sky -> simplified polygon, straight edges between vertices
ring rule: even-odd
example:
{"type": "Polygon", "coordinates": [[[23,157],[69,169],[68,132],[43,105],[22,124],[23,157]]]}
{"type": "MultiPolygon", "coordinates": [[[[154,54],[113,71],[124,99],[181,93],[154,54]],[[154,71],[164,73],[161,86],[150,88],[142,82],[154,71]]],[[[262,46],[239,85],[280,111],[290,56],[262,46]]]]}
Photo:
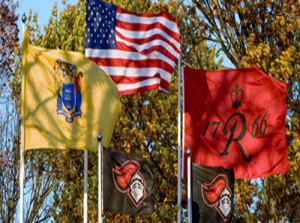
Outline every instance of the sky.
{"type": "MultiPolygon", "coordinates": [[[[20,39],[22,39],[22,17],[24,13],[25,13],[28,18],[30,8],[32,8],[33,14],[36,12],[38,13],[38,24],[41,28],[41,32],[43,32],[44,28],[43,30],[44,25],[48,23],[49,17],[50,19],[52,9],[55,2],[54,0],[18,0],[19,2],[20,8],[18,8],[17,13],[18,14],[19,14],[18,26],[20,31],[19,38],[20,39]]],[[[221,57],[222,55],[224,60],[223,60],[222,64],[226,67],[230,68],[234,68],[234,66],[223,53],[221,53],[221,57]]],[[[63,8],[62,0],[57,0],[58,14],[59,16],[59,14],[63,8]]],[[[76,4],[79,0],[66,0],[66,3],[68,3],[72,5],[76,4]]]]}
{"type": "MultiPolygon", "coordinates": [[[[17,13],[19,15],[18,26],[20,31],[22,31],[22,17],[25,12],[26,15],[28,19],[29,12],[31,7],[33,14],[36,12],[38,13],[38,24],[41,28],[41,32],[43,29],[44,25],[48,23],[49,18],[50,18],[53,6],[55,2],[54,0],[19,0],[19,2],[20,8],[18,8],[17,13]]],[[[58,14],[60,13],[60,12],[63,8],[62,0],[57,0],[58,14]]],[[[77,3],[79,1],[77,0],[66,0],[66,3],[72,4],[72,5],[77,3]]]]}
{"type": "MultiPolygon", "coordinates": [[[[51,15],[52,9],[55,2],[54,0],[18,0],[19,4],[20,7],[16,10],[16,12],[19,16],[18,23],[18,27],[20,31],[19,36],[20,41],[22,38],[22,17],[25,12],[27,19],[29,14],[30,8],[32,9],[33,15],[36,11],[38,14],[38,24],[40,27],[42,32],[43,32],[43,28],[45,24],[47,24],[49,19],[51,15]]],[[[26,215],[25,215],[28,210],[26,210],[27,206],[28,198],[25,193],[24,195],[24,219],[26,215]]],[[[60,13],[63,8],[62,0],[57,0],[58,14],[60,13]]],[[[66,0],[66,3],[73,4],[71,5],[76,4],[79,0],[66,0]]],[[[19,221],[19,213],[18,212],[15,219],[15,223],[19,221]]],[[[24,191],[24,193],[26,189],[25,187],[24,191]]],[[[48,222],[51,222],[51,218],[50,221],[48,222]]]]}
{"type": "MultiPolygon", "coordinates": [[[[36,11],[38,14],[38,24],[40,27],[42,32],[43,32],[43,28],[45,24],[47,24],[49,19],[51,15],[52,9],[55,2],[54,0],[18,0],[20,6],[17,10],[17,14],[19,15],[18,25],[20,32],[19,37],[21,41],[22,37],[22,17],[25,12],[27,19],[29,14],[30,8],[32,9],[33,14],[33,16],[36,11]]],[[[58,14],[59,16],[59,14],[64,7],[63,8],[62,0],[57,0],[58,14]]],[[[79,1],[77,0],[66,0],[66,3],[72,4],[72,5],[77,3],[79,1]]],[[[227,61],[226,63],[226,58],[224,58],[226,65],[224,66],[231,67],[233,66],[227,61]]],[[[25,200],[26,202],[26,197],[25,200]]],[[[25,212],[26,214],[26,209],[25,212]]],[[[18,216],[17,219],[19,218],[18,216]]]]}

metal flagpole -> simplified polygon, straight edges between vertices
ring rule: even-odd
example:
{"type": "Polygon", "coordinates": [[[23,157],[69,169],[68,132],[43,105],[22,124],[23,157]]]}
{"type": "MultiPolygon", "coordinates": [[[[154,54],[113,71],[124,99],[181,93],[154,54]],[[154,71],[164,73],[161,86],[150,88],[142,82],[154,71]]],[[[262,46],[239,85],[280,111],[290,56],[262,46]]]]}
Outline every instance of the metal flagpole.
{"type": "Polygon", "coordinates": [[[184,76],[184,71],[183,66],[181,71],[182,77],[182,97],[183,95],[182,104],[182,130],[183,128],[182,135],[182,158],[181,156],[182,162],[182,170],[181,168],[182,172],[182,176],[181,176],[183,179],[184,171],[184,150],[185,146],[184,142],[185,126],[185,119],[184,115],[185,109],[185,93],[184,76]]]}
{"type": "Polygon", "coordinates": [[[86,150],[84,150],[84,223],[88,223],[88,185],[87,187],[88,183],[88,151],[86,150]]]}
{"type": "MultiPolygon", "coordinates": [[[[23,211],[24,211],[24,169],[24,155],[25,137],[25,95],[24,93],[22,100],[23,98],[23,133],[21,145],[20,154],[20,171],[19,175],[20,193],[20,205],[19,222],[22,223],[23,223],[24,215],[23,211]]],[[[25,26],[25,25],[27,18],[25,14],[25,12],[22,17],[23,26],[22,27],[22,32],[24,38],[25,26]]],[[[24,81],[22,83],[23,91],[25,91],[25,82],[24,84],[25,79],[24,77],[24,81]]],[[[24,73],[21,75],[25,75],[24,73]]]]}
{"type": "Polygon", "coordinates": [[[187,192],[188,208],[188,223],[192,223],[192,206],[191,189],[191,151],[190,147],[188,147],[187,152],[187,175],[188,173],[187,180],[188,180],[187,184],[187,192]]]}
{"type": "Polygon", "coordinates": [[[102,223],[102,146],[101,139],[102,141],[102,136],[101,132],[99,132],[98,137],[98,223],[102,223]]]}
{"type": "Polygon", "coordinates": [[[178,175],[177,195],[177,223],[180,223],[181,221],[181,179],[181,77],[180,73],[181,69],[181,62],[180,58],[181,56],[179,54],[178,63],[178,156],[177,154],[178,161],[177,165],[178,175]]]}

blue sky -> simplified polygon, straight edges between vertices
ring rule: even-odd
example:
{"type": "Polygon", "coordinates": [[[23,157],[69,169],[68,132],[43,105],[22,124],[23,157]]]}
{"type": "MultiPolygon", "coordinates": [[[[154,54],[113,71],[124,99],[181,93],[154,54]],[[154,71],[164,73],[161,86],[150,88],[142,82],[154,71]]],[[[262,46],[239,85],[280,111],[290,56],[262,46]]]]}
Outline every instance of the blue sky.
{"type": "MultiPolygon", "coordinates": [[[[22,39],[21,34],[22,36],[22,23],[21,19],[23,14],[25,13],[28,18],[30,8],[32,8],[33,14],[36,12],[38,13],[38,24],[40,27],[42,32],[45,24],[47,24],[50,16],[51,16],[51,13],[54,3],[57,2],[58,11],[58,15],[60,13],[63,8],[62,0],[56,0],[58,1],[50,0],[19,0],[20,9],[19,7],[17,10],[17,14],[19,14],[18,26],[20,31],[20,33],[19,38],[22,39]]],[[[222,52],[221,53],[224,59],[222,64],[228,67],[234,68],[234,66],[222,52]]],[[[73,5],[77,3],[79,1],[77,0],[65,0],[67,4],[68,3],[73,5]]]]}
{"type": "MultiPolygon", "coordinates": [[[[52,9],[55,2],[54,0],[19,0],[20,9],[19,7],[16,14],[19,14],[18,27],[22,34],[22,23],[21,19],[24,12],[28,18],[30,8],[32,8],[33,14],[36,12],[38,13],[38,23],[41,29],[42,30],[43,30],[43,26],[48,23],[49,18],[51,14],[52,9]]],[[[63,8],[62,0],[58,0],[57,2],[58,8],[59,13],[63,8]]],[[[66,0],[66,3],[72,4],[76,4],[79,0],[66,0]]]]}

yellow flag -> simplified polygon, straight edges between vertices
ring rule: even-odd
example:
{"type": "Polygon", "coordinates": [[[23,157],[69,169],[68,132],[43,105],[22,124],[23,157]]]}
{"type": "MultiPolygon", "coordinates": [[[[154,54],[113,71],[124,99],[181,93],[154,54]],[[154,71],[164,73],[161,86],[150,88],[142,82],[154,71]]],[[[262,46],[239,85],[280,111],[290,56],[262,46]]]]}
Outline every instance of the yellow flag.
{"type": "Polygon", "coordinates": [[[97,151],[98,147],[97,137],[100,130],[102,136],[102,144],[107,147],[109,145],[112,134],[121,106],[116,86],[107,74],[103,71],[93,62],[84,57],[81,53],[58,50],[50,50],[30,45],[26,36],[23,42],[23,58],[22,95],[22,104],[21,111],[22,123],[21,132],[25,150],[32,149],[75,149],[97,151]]]}

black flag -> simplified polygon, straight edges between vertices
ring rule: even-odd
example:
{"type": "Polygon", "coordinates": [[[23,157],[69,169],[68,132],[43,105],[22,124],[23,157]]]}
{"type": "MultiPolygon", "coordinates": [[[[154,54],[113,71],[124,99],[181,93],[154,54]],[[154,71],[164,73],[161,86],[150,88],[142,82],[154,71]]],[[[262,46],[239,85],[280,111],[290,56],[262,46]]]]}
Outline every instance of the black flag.
{"type": "Polygon", "coordinates": [[[216,222],[229,222],[231,221],[234,205],[233,207],[234,187],[234,173],[232,169],[225,169],[221,167],[208,167],[193,163],[192,164],[192,201],[193,199],[192,208],[192,213],[193,223],[197,222],[201,223],[216,222]]]}
{"type": "Polygon", "coordinates": [[[155,191],[154,186],[154,176],[152,171],[151,162],[141,158],[134,156],[112,151],[103,148],[103,193],[104,211],[108,211],[114,213],[137,215],[148,214],[154,212],[154,204],[153,200],[155,191]]]}

